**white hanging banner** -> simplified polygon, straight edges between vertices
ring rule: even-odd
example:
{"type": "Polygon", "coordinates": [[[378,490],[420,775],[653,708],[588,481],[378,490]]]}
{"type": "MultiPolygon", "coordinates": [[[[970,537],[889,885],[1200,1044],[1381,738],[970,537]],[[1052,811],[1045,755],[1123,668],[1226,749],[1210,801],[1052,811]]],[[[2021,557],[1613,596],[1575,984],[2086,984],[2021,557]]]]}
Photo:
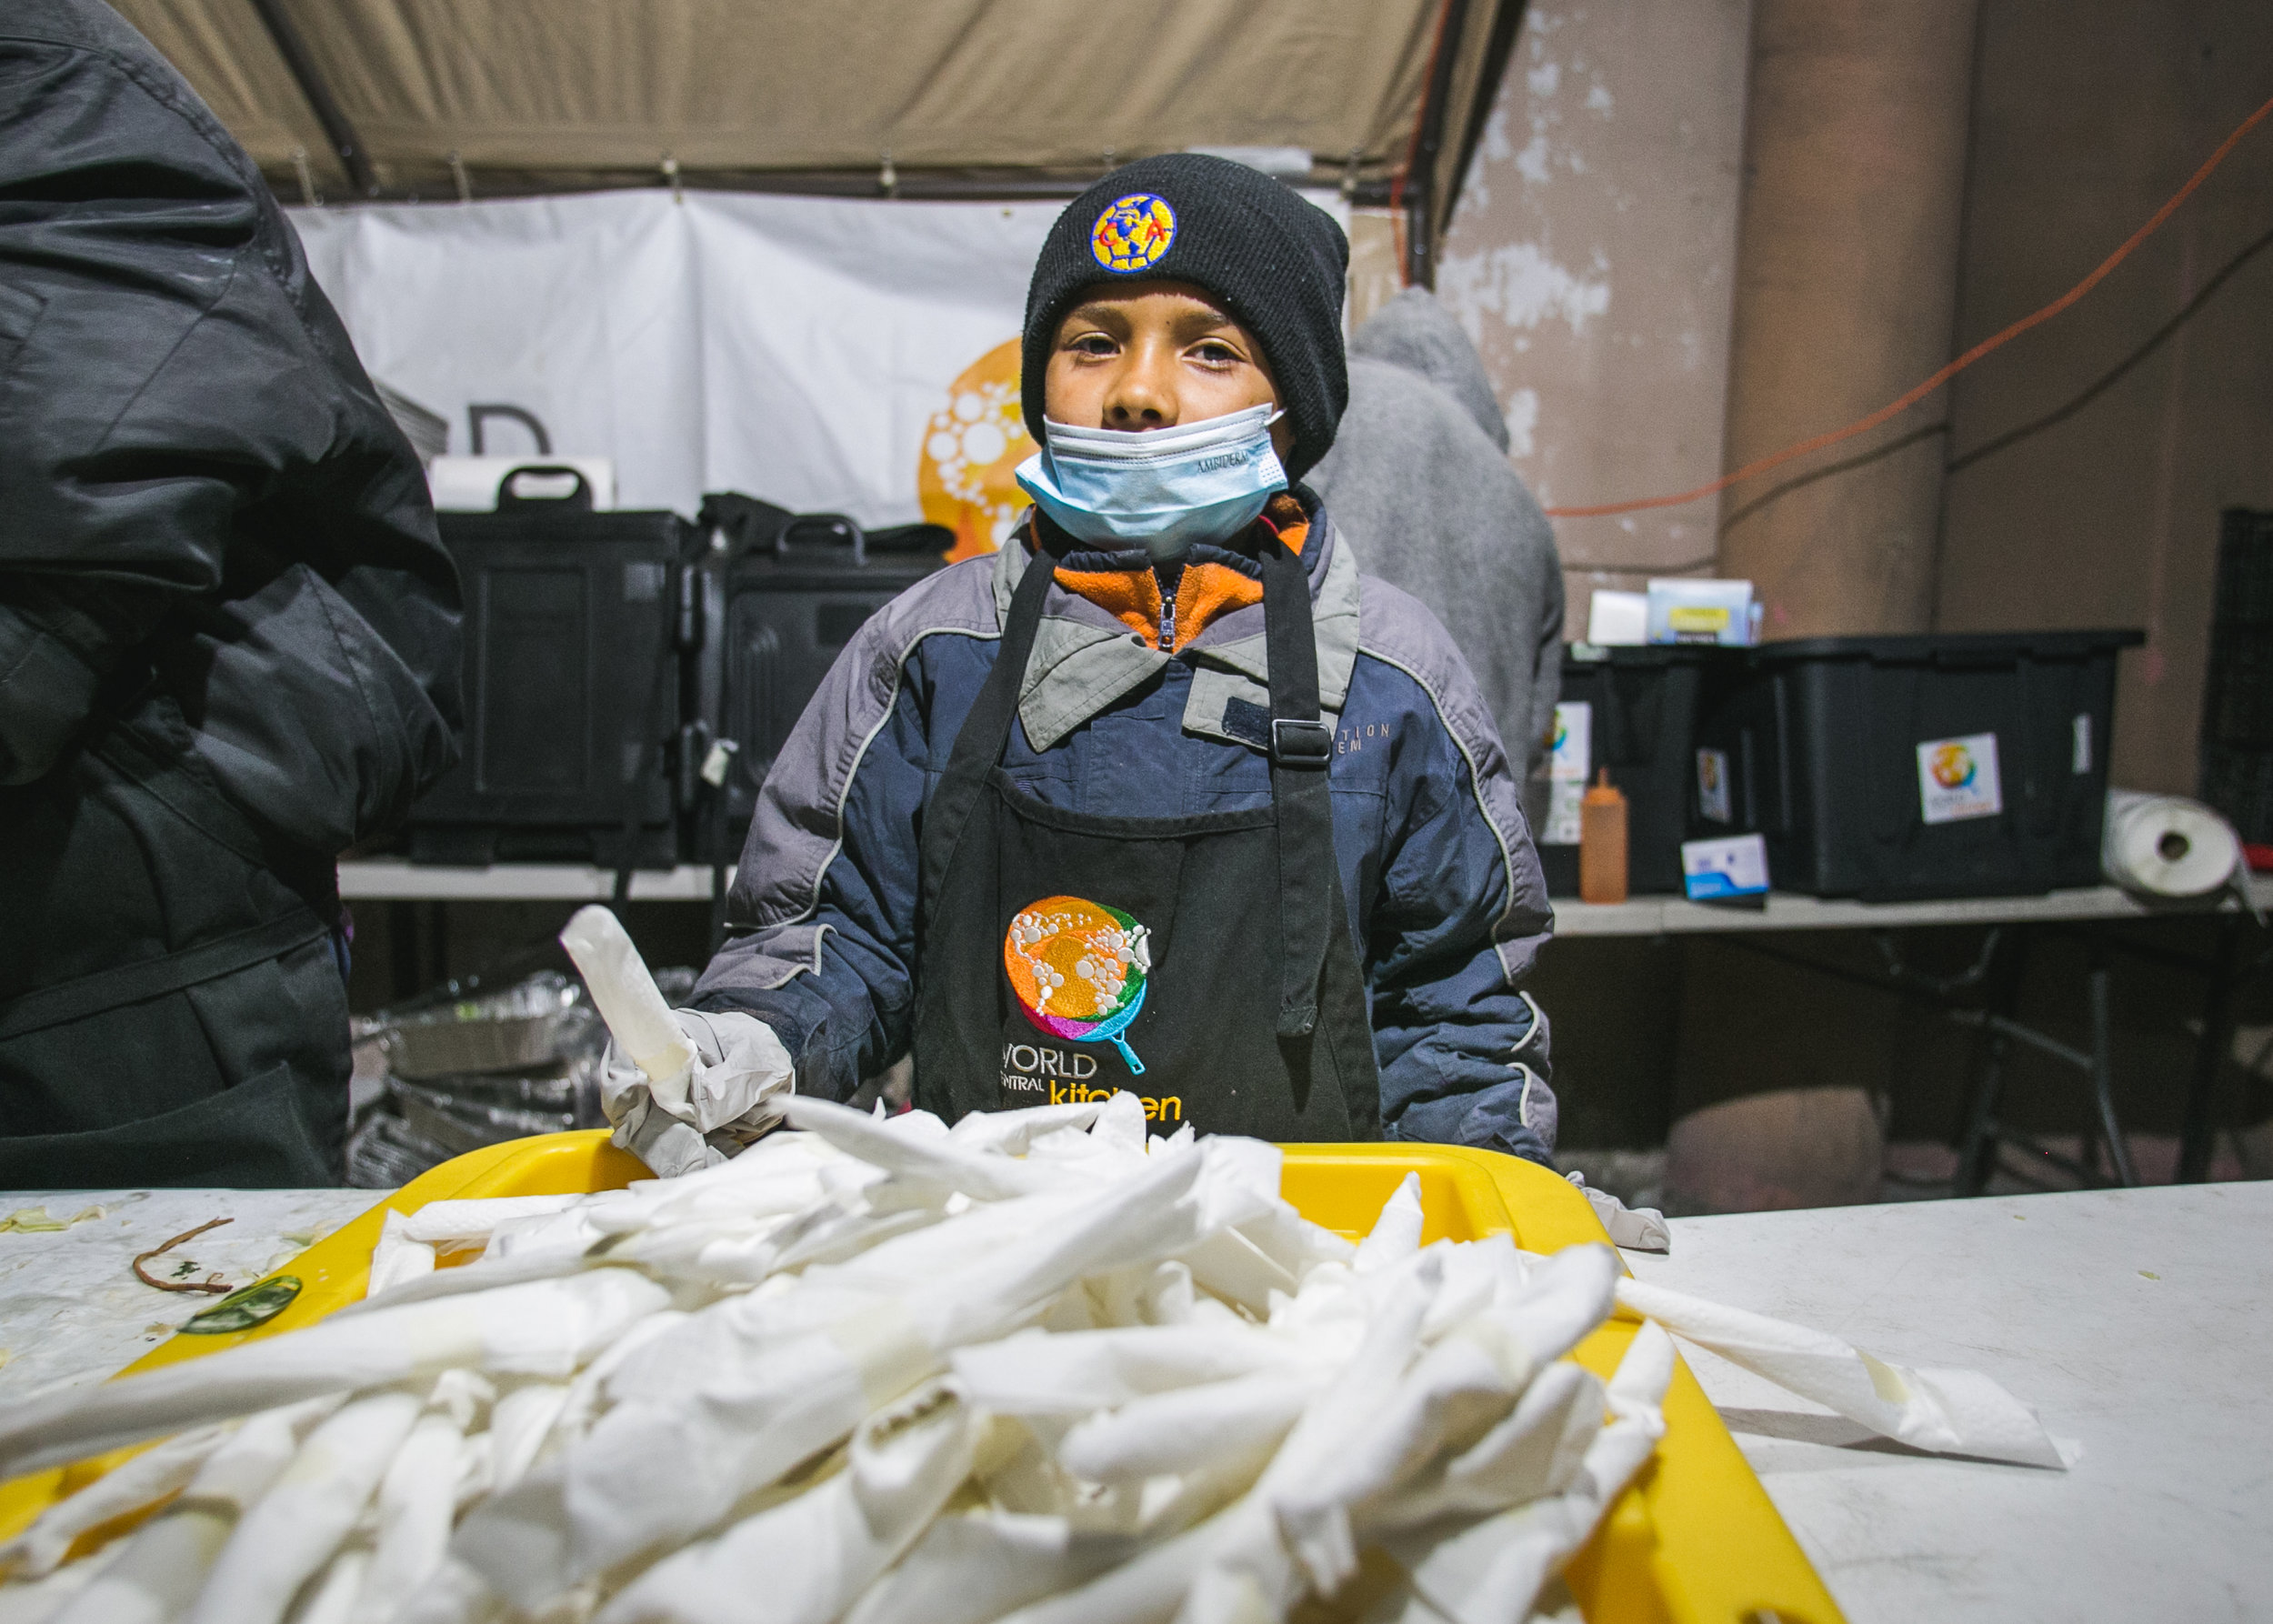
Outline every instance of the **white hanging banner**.
{"type": "MultiPolygon", "coordinates": [[[[706,490],[739,489],[796,510],[841,510],[871,527],[929,518],[956,529],[960,554],[993,547],[1026,504],[1010,474],[1033,449],[1020,416],[1016,345],[1030,267],[1060,204],[963,204],[632,191],[538,199],[291,210],[318,281],[335,305],[372,376],[449,420],[452,452],[469,451],[468,406],[510,404],[545,425],[555,454],[613,458],[619,506],[694,512],[706,490]]],[[[487,419],[486,450],[535,453],[526,430],[506,417],[487,419]]]]}
{"type": "MultiPolygon", "coordinates": [[[[736,489],[798,511],[842,511],[870,527],[929,519],[957,531],[956,556],[993,548],[1026,506],[1012,472],[1034,449],[1019,412],[1018,339],[1030,267],[1062,203],[948,203],[650,190],[502,201],[291,209],[317,279],[338,309],[372,376],[449,420],[452,453],[469,452],[468,406],[508,404],[536,416],[557,455],[612,457],[619,507],[695,511],[704,491],[736,489]]],[[[489,452],[535,452],[525,427],[496,416],[485,427],[489,452]]],[[[1338,197],[1312,197],[1347,226],[1338,197]]]]}

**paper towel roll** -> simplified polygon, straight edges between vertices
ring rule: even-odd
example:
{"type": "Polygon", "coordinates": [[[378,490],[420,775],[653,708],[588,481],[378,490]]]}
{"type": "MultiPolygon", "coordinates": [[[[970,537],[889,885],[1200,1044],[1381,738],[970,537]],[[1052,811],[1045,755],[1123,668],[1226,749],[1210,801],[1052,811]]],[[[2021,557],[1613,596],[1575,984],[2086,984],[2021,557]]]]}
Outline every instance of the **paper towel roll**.
{"type": "Polygon", "coordinates": [[[2108,879],[2127,889],[2168,897],[2198,897],[2217,890],[2230,878],[2241,858],[2238,839],[2231,827],[2215,811],[2186,797],[2110,789],[2103,834],[2102,866],[2108,879]]]}

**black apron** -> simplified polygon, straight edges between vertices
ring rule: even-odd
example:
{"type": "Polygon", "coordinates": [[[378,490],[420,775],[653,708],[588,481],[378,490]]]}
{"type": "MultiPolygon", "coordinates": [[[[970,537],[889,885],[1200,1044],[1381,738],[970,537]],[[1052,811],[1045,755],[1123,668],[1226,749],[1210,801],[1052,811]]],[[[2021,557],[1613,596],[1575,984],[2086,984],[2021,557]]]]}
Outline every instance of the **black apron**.
{"type": "Polygon", "coordinates": [[[923,892],[917,920],[916,1102],[952,1122],[969,1111],[1092,1100],[1123,1089],[1141,1098],[1151,1130],[1240,1134],[1275,1140],[1335,1141],[1379,1138],[1378,1085],[1366,994],[1351,946],[1333,845],[1327,771],[1332,732],[1321,719],[1307,576],[1297,556],[1271,541],[1261,558],[1271,692],[1271,807],[1163,819],[1099,817],[1047,806],[1018,788],[1000,768],[1054,565],[1046,552],[1035,555],[1016,593],[995,665],[962,727],[922,829],[923,892]]]}
{"type": "Polygon", "coordinates": [[[336,907],[324,864],[264,839],[220,793],[189,749],[190,735],[171,698],[144,697],[132,721],[109,721],[40,781],[0,790],[0,1188],[329,1186],[340,1183],[350,1059],[345,995],[330,934],[336,907]]]}

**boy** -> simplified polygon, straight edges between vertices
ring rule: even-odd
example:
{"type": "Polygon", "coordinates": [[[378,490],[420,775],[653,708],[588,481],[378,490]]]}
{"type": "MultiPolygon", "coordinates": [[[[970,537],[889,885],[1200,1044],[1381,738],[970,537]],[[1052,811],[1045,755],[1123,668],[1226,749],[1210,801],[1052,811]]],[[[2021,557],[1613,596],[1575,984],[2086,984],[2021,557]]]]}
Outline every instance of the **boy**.
{"type": "Polygon", "coordinates": [[[681,1020],[701,1054],[685,1103],[666,1112],[627,1067],[610,1072],[616,1137],[665,1173],[714,1163],[773,1120],[768,1098],[787,1088],[839,1100],[912,1050],[916,1104],[941,1115],[1136,1093],[1153,1127],[1312,1141],[1393,1137],[1488,1147],[1546,1161],[1555,1138],[1545,1018],[1517,987],[1551,927],[1543,883],[1502,746],[1467,668],[1438,624],[1408,597],[1359,574],[1316,497],[1297,482],[1329,446],[1347,395],[1339,316],[1348,249],[1334,222],[1278,183],[1225,159],[1175,154],[1125,165],[1072,204],[1054,226],[1033,276],[1024,339],[1025,412],[1044,452],[1019,471],[1036,508],[1001,554],[945,569],[876,614],[845,650],[770,772],[733,891],[736,934],[708,967],[681,1020]]]}

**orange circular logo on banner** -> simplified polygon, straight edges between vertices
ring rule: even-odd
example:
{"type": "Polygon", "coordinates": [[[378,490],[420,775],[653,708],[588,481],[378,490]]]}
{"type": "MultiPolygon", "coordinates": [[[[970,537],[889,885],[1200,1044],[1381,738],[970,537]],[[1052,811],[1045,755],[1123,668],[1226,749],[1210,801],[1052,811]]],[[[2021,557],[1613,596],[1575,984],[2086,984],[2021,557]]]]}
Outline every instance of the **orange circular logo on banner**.
{"type": "Polygon", "coordinates": [[[951,562],[996,551],[1029,501],[1014,478],[1017,466],[1037,451],[1023,420],[1020,388],[1020,340],[1013,338],[991,349],[964,370],[948,388],[946,405],[931,416],[923,433],[917,474],[917,494],[925,520],[953,529],[957,540],[946,556],[951,562]]]}
{"type": "Polygon", "coordinates": [[[1148,269],[1158,263],[1172,247],[1177,227],[1177,216],[1166,199],[1150,193],[1135,193],[1117,199],[1100,214],[1092,228],[1092,252],[1099,266],[1116,274],[1128,274],[1148,269]]]}

